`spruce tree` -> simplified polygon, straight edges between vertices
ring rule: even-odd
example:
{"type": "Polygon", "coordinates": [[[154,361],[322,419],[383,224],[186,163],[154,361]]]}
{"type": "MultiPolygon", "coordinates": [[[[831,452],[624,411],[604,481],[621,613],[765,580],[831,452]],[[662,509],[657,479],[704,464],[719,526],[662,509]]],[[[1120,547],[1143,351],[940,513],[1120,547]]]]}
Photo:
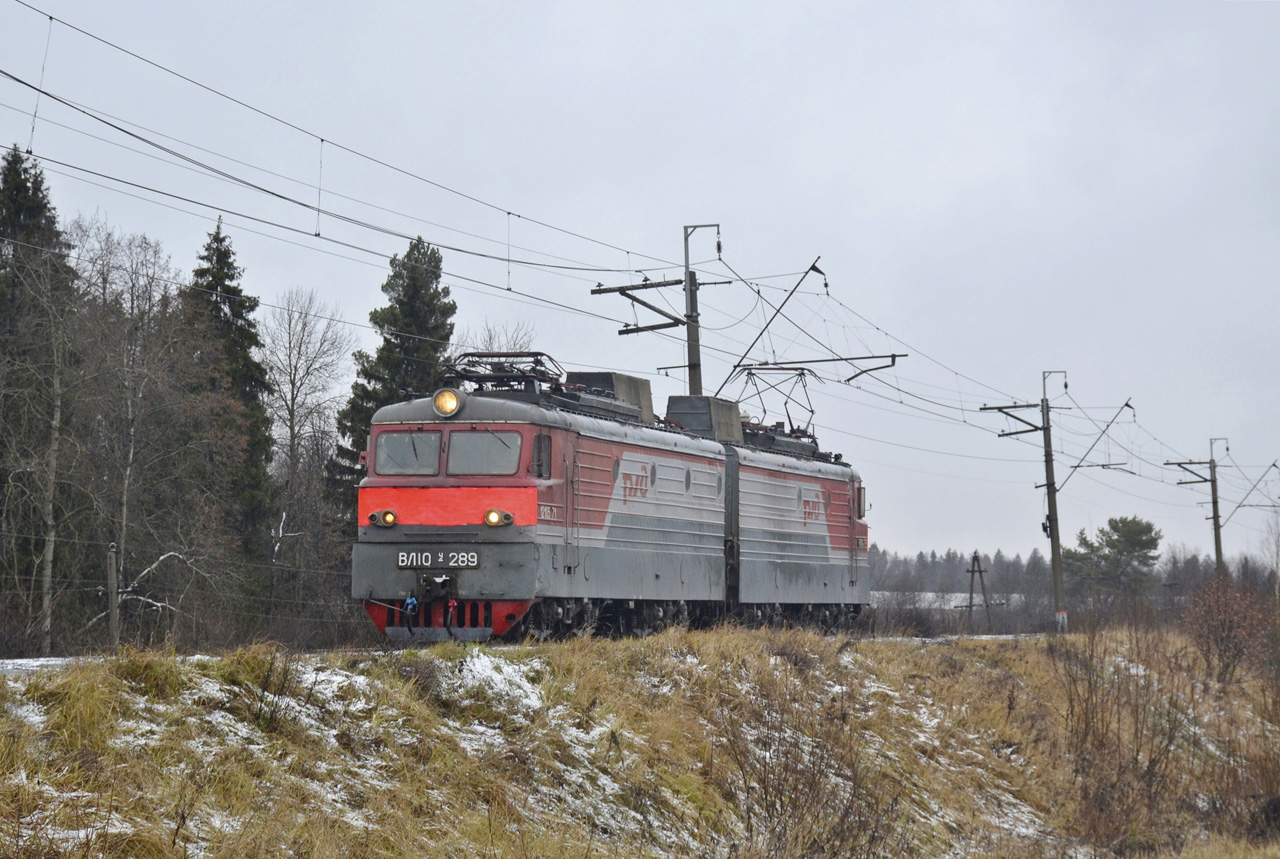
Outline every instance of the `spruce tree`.
{"type": "MultiPolygon", "coordinates": [[[[66,258],[67,243],[59,226],[38,165],[14,147],[6,154],[0,172],[0,416],[0,547],[0,572],[24,589],[33,578],[39,579],[39,615],[37,623],[40,653],[48,655],[52,647],[55,554],[65,556],[67,546],[59,542],[66,515],[66,454],[63,441],[71,409],[78,356],[73,329],[78,308],[75,275],[66,258]]],[[[15,619],[30,610],[31,602],[19,599],[16,612],[6,607],[0,612],[15,619]]]]}
{"type": "MultiPolygon", "coordinates": [[[[62,237],[57,222],[56,212],[48,197],[42,172],[33,159],[27,159],[15,144],[5,155],[0,176],[0,238],[39,244],[41,239],[53,249],[61,245],[62,237]]],[[[9,251],[3,257],[8,259],[9,251]]]]}
{"type": "Polygon", "coordinates": [[[238,535],[242,551],[253,558],[266,559],[270,553],[270,528],[274,494],[269,472],[272,449],[271,427],[265,400],[269,389],[266,370],[253,353],[262,344],[253,315],[259,304],[258,299],[245,295],[240,285],[242,269],[237,265],[229,237],[222,231],[220,218],[198,258],[200,265],[194,270],[190,288],[183,294],[188,321],[217,347],[216,360],[207,363],[210,369],[208,384],[213,391],[225,393],[238,408],[223,417],[218,432],[233,434],[237,440],[234,458],[218,476],[229,497],[225,499],[230,513],[230,524],[238,535]]]}
{"type": "Polygon", "coordinates": [[[403,256],[392,257],[389,274],[381,289],[388,298],[387,306],[373,310],[368,317],[382,338],[374,356],[360,350],[353,354],[357,375],[348,404],[338,413],[337,422],[342,441],[330,474],[346,487],[347,500],[354,502],[353,489],[360,476],[357,464],[374,413],[379,407],[407,399],[430,395],[442,381],[445,358],[454,329],[452,318],[456,310],[449,288],[440,284],[442,263],[440,252],[417,237],[403,256]]]}
{"type": "Polygon", "coordinates": [[[22,317],[31,310],[19,277],[19,270],[48,261],[69,271],[59,255],[66,250],[66,242],[58,225],[56,211],[49,199],[42,172],[35,161],[24,156],[15,144],[5,155],[0,171],[0,337],[0,357],[12,357],[12,350],[19,348],[22,317]]]}

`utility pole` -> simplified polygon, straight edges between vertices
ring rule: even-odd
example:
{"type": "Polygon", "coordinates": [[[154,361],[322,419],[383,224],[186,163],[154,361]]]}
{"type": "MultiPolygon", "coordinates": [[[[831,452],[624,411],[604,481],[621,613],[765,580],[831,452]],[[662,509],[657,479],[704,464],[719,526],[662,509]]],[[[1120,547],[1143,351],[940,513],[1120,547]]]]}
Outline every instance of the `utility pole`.
{"type": "MultiPolygon", "coordinates": [[[[672,369],[682,366],[688,370],[689,395],[702,396],[702,372],[698,302],[697,294],[699,285],[696,272],[691,269],[689,246],[690,237],[697,229],[712,228],[716,230],[716,251],[719,258],[722,248],[718,223],[684,226],[684,278],[654,282],[644,277],[642,283],[619,287],[606,287],[600,284],[590,291],[592,295],[618,293],[632,302],[658,314],[669,321],[649,325],[627,324],[617,333],[624,335],[661,330],[685,325],[687,333],[687,364],[659,368],[659,370],[672,369]],[[686,300],[686,313],[681,316],[653,304],[635,295],[637,291],[683,284],[686,300]]],[[[714,281],[710,283],[727,283],[730,281],[714,281]]]]}
{"type": "Polygon", "coordinates": [[[970,569],[968,571],[970,578],[968,609],[968,632],[973,633],[973,624],[972,617],[974,605],[974,578],[976,574],[981,589],[985,610],[988,635],[992,630],[989,600],[985,586],[984,571],[981,567],[981,559],[980,554],[976,549],[972,557],[970,569]]]}
{"type": "Polygon", "coordinates": [[[107,589],[109,620],[109,631],[112,649],[117,648],[119,644],[120,634],[120,623],[119,606],[120,592],[118,584],[118,546],[114,542],[109,545],[107,557],[107,589]]]}
{"type": "Polygon", "coordinates": [[[1035,408],[1035,403],[1015,404],[1004,406],[982,406],[980,411],[997,411],[1026,425],[1027,429],[1008,431],[998,434],[1003,437],[1039,431],[1043,433],[1045,462],[1048,515],[1043,527],[1051,542],[1051,562],[1056,630],[1061,634],[1068,631],[1068,617],[1065,602],[1062,562],[1062,555],[1051,437],[1050,407],[1047,395],[1047,378],[1051,375],[1064,374],[1064,390],[1066,386],[1066,371],[1042,371],[1041,424],[1037,425],[1015,414],[1011,410],[1035,408]]]}
{"type": "Polygon", "coordinates": [[[1213,524],[1217,579],[1221,580],[1226,579],[1228,574],[1223,555],[1217,477],[1213,446],[1216,441],[1224,441],[1227,445],[1226,449],[1229,454],[1229,441],[1225,438],[1210,438],[1210,459],[1205,461],[1168,462],[1164,464],[1180,467],[1197,479],[1179,481],[1178,485],[1209,483],[1211,490],[1211,504],[1212,514],[1210,518],[1213,524]],[[1209,474],[1207,478],[1195,471],[1192,467],[1209,468],[1209,474]]]}
{"type": "Polygon", "coordinates": [[[697,295],[698,284],[696,272],[690,268],[689,238],[696,230],[702,228],[715,228],[717,232],[716,248],[718,257],[721,251],[720,224],[684,225],[684,278],[686,302],[687,353],[689,396],[702,396],[702,369],[700,353],[700,331],[697,295]]]}
{"type": "MultiPolygon", "coordinates": [[[[1218,487],[1216,472],[1216,461],[1213,455],[1213,442],[1218,439],[1211,439],[1211,450],[1210,465],[1212,518],[1214,535],[1215,554],[1217,577],[1221,580],[1227,578],[1227,571],[1223,555],[1218,487]]],[[[1229,444],[1227,449],[1229,454],[1229,444]]]]}

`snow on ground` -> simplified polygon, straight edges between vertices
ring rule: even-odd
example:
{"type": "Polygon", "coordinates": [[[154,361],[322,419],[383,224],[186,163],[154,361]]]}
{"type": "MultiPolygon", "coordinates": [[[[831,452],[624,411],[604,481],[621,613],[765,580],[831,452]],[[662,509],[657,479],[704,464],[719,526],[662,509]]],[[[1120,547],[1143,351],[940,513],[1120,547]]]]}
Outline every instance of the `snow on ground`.
{"type": "Polygon", "coordinates": [[[62,657],[48,657],[44,658],[12,659],[0,660],[0,675],[15,677],[29,676],[43,670],[54,670],[64,668],[76,662],[74,658],[62,657]]]}
{"type": "MultiPolygon", "coordinates": [[[[973,805],[974,814],[1000,832],[1029,841],[1042,841],[1051,837],[1043,815],[1016,795],[1014,786],[999,774],[1005,769],[1022,770],[1026,762],[1016,755],[1003,754],[999,747],[981,736],[954,729],[957,713],[936,703],[919,683],[896,689],[876,678],[877,666],[864,655],[848,651],[841,656],[850,676],[844,681],[859,690],[867,708],[867,723],[875,722],[877,711],[883,711],[897,736],[910,738],[909,746],[925,759],[931,771],[926,781],[909,776],[906,807],[919,827],[953,835],[971,829],[957,810],[940,807],[933,797],[945,788],[947,794],[965,796],[973,805]],[[976,789],[974,774],[980,775],[976,789]]],[[[893,771],[902,761],[889,749],[903,744],[890,742],[890,737],[878,737],[870,744],[889,762],[888,768],[893,771]]],[[[958,843],[955,855],[968,855],[968,847],[958,843]]]]}
{"type": "MultiPolygon", "coordinates": [[[[186,658],[185,687],[167,700],[126,693],[124,715],[116,722],[111,742],[120,752],[140,754],[160,743],[183,749],[172,756],[192,772],[232,750],[273,766],[273,788],[311,797],[310,807],[359,831],[376,828],[375,816],[363,808],[362,797],[396,790],[395,758],[375,743],[352,742],[352,735],[365,732],[405,748],[425,741],[407,717],[388,703],[387,689],[363,671],[383,657],[371,656],[351,669],[337,668],[322,656],[293,656],[287,695],[237,686],[220,677],[215,658],[186,658]],[[268,711],[324,754],[293,767],[286,747],[253,713],[268,711]]],[[[519,649],[473,648],[451,662],[421,651],[392,658],[430,666],[431,695],[441,706],[443,733],[429,741],[455,744],[459,751],[480,764],[517,751],[520,743],[554,745],[555,753],[535,755],[529,782],[519,786],[531,811],[588,824],[598,832],[666,845],[673,854],[692,854],[707,846],[689,842],[691,829],[680,824],[685,801],[665,786],[653,788],[656,799],[637,802],[623,775],[639,763],[644,738],[621,731],[605,717],[593,720],[549,698],[543,684],[548,665],[519,649]]],[[[957,729],[959,712],[940,704],[929,696],[927,683],[894,684],[871,659],[853,649],[840,655],[841,669],[815,681],[829,700],[846,699],[863,726],[867,758],[903,783],[902,807],[915,833],[955,845],[955,855],[965,855],[967,834],[995,831],[1032,842],[1053,838],[1041,813],[1019,797],[1015,781],[1029,777],[1025,760],[995,739],[957,729]],[[941,806],[941,795],[963,797],[965,810],[941,806]]],[[[7,715],[41,732],[48,718],[46,710],[27,696],[23,682],[41,671],[58,671],[72,660],[10,660],[0,663],[8,688],[2,703],[7,715]]],[[[207,803],[192,814],[190,856],[202,856],[217,837],[240,831],[245,821],[207,803]]],[[[637,678],[658,693],[673,691],[709,669],[693,652],[672,651],[669,672],[637,678]]],[[[60,793],[21,770],[0,777],[40,794],[44,813],[90,800],[65,791],[60,793]]],[[[783,731],[770,739],[793,743],[806,757],[820,754],[812,738],[783,731]]],[[[132,823],[116,815],[92,819],[93,832],[128,832],[132,823]]],[[[68,849],[86,843],[83,829],[45,826],[68,849]]],[[[744,676],[730,678],[745,700],[760,693],[744,676]]],[[[774,754],[749,725],[745,735],[760,740],[758,754],[774,754]]],[[[789,671],[785,659],[775,669],[789,671]]]]}
{"type": "Polygon", "coordinates": [[[19,721],[25,723],[37,731],[43,730],[47,720],[46,709],[35,702],[27,700],[9,701],[6,711],[19,721]]]}
{"type": "Polygon", "coordinates": [[[543,699],[538,684],[530,679],[530,675],[542,672],[546,668],[538,659],[519,663],[496,658],[479,649],[469,652],[460,664],[455,677],[445,681],[446,689],[461,700],[473,700],[479,692],[488,699],[504,706],[508,714],[522,716],[526,719],[542,707],[543,699]]]}

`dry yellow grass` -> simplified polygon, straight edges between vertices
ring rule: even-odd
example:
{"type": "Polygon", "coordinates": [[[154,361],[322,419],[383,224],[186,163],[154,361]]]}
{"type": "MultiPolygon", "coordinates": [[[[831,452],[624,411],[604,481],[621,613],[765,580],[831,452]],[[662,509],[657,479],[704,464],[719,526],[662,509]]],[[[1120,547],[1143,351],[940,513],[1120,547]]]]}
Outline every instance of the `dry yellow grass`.
{"type": "Polygon", "coordinates": [[[451,646],[383,654],[301,655],[259,644],[216,658],[186,659],[165,651],[128,651],[0,685],[0,856],[339,857],[731,856],[748,857],[951,855],[1025,857],[1143,853],[1163,857],[1278,856],[1276,847],[1249,841],[1251,818],[1262,797],[1280,792],[1277,734],[1266,688],[1254,678],[1224,688],[1203,681],[1193,653],[1175,636],[1123,631],[1048,642],[1042,639],[857,640],[798,631],[725,628],[707,632],[671,631],[645,639],[613,641],[586,639],[512,647],[451,646]]]}

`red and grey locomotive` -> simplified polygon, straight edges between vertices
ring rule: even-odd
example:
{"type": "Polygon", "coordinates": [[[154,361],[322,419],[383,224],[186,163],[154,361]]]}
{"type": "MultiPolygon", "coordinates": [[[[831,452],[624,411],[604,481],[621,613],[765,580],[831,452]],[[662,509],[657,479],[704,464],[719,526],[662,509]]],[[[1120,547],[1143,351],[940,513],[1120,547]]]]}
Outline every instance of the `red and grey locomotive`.
{"type": "Polygon", "coordinates": [[[665,420],[654,420],[648,381],[615,373],[564,373],[542,353],[473,353],[457,360],[444,387],[433,396],[383,407],[374,416],[365,457],[368,471],[358,490],[359,537],[353,552],[352,593],[391,642],[468,640],[525,634],[553,635],[595,628],[623,633],[648,631],[670,623],[709,623],[729,616],[758,622],[788,619],[831,627],[848,622],[869,599],[864,491],[858,474],[837,455],[823,454],[808,434],[742,422],[737,403],[708,397],[670,397],[665,420]]]}

